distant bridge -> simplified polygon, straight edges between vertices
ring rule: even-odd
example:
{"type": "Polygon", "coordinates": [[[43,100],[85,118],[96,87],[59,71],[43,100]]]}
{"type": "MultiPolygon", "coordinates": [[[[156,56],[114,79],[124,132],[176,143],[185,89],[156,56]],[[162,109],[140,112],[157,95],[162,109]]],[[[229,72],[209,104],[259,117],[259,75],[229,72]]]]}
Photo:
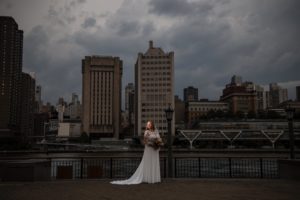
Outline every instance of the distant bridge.
{"type": "MultiPolygon", "coordinates": [[[[177,130],[177,137],[181,140],[187,140],[190,144],[190,148],[193,148],[194,141],[222,141],[226,142],[231,146],[233,146],[239,142],[255,141],[266,142],[271,145],[274,150],[276,144],[282,141],[289,141],[289,134],[288,130],[276,129],[255,130],[247,129],[244,130],[240,129],[234,129],[214,130],[208,129],[210,130],[177,130]]],[[[296,142],[300,142],[300,129],[296,129],[294,132],[294,137],[296,142]]]]}

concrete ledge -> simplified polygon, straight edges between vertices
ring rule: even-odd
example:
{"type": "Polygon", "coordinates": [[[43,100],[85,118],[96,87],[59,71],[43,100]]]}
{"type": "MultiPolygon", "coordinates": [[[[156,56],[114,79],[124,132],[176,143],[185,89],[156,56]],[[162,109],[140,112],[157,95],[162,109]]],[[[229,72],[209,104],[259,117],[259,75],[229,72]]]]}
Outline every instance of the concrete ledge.
{"type": "Polygon", "coordinates": [[[287,160],[278,160],[278,170],[279,178],[284,179],[300,180],[300,160],[289,160],[285,159],[287,160]]]}
{"type": "Polygon", "coordinates": [[[32,159],[28,159],[30,160],[10,160],[0,161],[0,181],[49,181],[51,178],[51,162],[48,160],[32,159]]]}

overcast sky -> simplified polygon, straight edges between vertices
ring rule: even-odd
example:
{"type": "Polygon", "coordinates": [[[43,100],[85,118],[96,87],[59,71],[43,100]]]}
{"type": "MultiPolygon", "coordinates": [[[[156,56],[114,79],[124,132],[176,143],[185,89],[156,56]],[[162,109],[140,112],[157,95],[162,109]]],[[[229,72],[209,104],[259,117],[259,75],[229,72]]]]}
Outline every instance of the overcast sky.
{"type": "Polygon", "coordinates": [[[199,97],[218,101],[224,87],[230,80],[233,75],[241,75],[244,81],[250,81],[266,87],[270,82],[277,82],[281,86],[289,89],[289,99],[295,99],[295,86],[300,85],[300,0],[251,0],[246,1],[234,0],[89,0],[0,0],[0,15],[12,16],[24,32],[23,71],[36,73],[37,83],[42,86],[42,99],[55,104],[60,96],[68,100],[74,91],[81,96],[81,59],[88,55],[108,55],[119,56],[123,61],[123,90],[128,82],[134,82],[134,65],[138,52],[146,52],[149,40],[153,40],[156,47],[161,47],[165,52],[175,51],[175,93],[181,97],[185,87],[192,86],[199,88],[199,97]]]}

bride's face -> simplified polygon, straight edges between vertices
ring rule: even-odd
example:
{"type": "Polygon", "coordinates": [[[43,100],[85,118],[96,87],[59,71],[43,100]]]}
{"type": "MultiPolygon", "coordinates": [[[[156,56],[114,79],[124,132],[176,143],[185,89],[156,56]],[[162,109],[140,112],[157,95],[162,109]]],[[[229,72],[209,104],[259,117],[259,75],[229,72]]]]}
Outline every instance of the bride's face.
{"type": "Polygon", "coordinates": [[[153,127],[151,122],[147,122],[146,128],[148,129],[152,129],[153,127]]]}

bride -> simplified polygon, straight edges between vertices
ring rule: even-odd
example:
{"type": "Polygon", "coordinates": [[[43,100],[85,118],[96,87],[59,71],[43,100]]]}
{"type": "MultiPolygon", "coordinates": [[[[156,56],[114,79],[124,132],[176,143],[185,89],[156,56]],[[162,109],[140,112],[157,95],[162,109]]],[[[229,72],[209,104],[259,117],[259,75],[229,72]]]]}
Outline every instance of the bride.
{"type": "Polygon", "coordinates": [[[162,141],[159,134],[152,121],[148,121],[146,126],[146,130],[144,134],[144,139],[145,147],[143,155],[141,162],[138,167],[134,174],[128,179],[126,180],[112,181],[111,184],[127,185],[134,184],[139,184],[143,182],[146,183],[156,183],[161,182],[160,170],[159,157],[159,147],[163,145],[162,141]]]}

